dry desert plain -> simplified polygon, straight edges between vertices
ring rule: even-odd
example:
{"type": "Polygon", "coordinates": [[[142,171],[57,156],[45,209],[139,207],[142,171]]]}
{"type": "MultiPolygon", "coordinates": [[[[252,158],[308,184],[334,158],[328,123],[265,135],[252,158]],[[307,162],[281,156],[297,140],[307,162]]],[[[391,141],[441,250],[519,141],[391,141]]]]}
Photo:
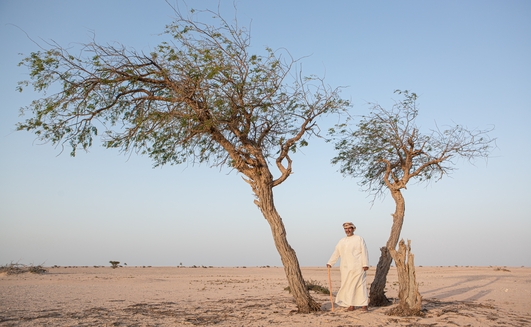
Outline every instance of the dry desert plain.
{"type": "MultiPolygon", "coordinates": [[[[328,295],[312,293],[315,299],[322,304],[322,311],[309,314],[298,314],[292,297],[285,289],[287,285],[283,267],[123,267],[115,269],[108,267],[52,267],[44,274],[0,275],[0,326],[232,326],[487,326],[531,326],[531,267],[417,267],[416,272],[426,317],[396,317],[385,315],[389,307],[369,308],[369,312],[349,311],[336,306],[332,312],[328,295]]],[[[303,272],[305,280],[328,286],[328,273],[326,267],[304,267],[303,272]]],[[[387,297],[397,298],[397,278],[395,268],[391,268],[388,278],[387,297]]],[[[335,266],[332,270],[332,285],[334,294],[338,290],[340,283],[339,269],[335,266]]],[[[371,267],[368,273],[368,282],[373,281],[375,268],[371,267]]]]}

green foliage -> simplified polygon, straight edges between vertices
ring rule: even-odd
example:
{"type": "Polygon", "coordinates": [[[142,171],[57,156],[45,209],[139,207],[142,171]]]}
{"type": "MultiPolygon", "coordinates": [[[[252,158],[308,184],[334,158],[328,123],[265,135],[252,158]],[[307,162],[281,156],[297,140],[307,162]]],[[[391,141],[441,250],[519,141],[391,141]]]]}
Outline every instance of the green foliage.
{"type": "Polygon", "coordinates": [[[71,51],[53,43],[50,49],[32,53],[19,63],[28,68],[30,80],[19,82],[18,91],[30,86],[46,95],[20,110],[30,117],[17,125],[17,129],[35,132],[39,140],[72,148],[71,155],[75,156],[77,149],[90,149],[96,136],[101,136],[105,147],[146,154],[153,159],[155,165],[207,162],[214,166],[227,165],[242,171],[265,165],[263,161],[271,159],[280,162],[290,161],[288,152],[308,144],[307,139],[320,133],[315,121],[319,116],[344,110],[350,104],[340,98],[338,90],[324,85],[321,79],[314,77],[305,78],[291,71],[296,60],[267,48],[264,54],[249,53],[250,37],[248,30],[227,22],[217,13],[209,11],[194,11],[194,18],[206,14],[217,19],[217,26],[202,23],[198,20],[185,17],[178,12],[175,21],[166,27],[166,35],[169,39],[161,43],[148,55],[121,46],[101,45],[93,42],[71,51]],[[47,96],[45,92],[53,86],[61,91],[47,96]]]}
{"type": "Polygon", "coordinates": [[[119,267],[120,262],[118,261],[109,261],[109,264],[110,262],[112,268],[115,269],[119,267]]]}
{"type": "Polygon", "coordinates": [[[360,118],[354,131],[350,129],[348,124],[338,125],[328,133],[338,137],[335,147],[338,155],[332,159],[332,164],[340,164],[340,172],[360,179],[359,186],[375,195],[383,195],[383,190],[387,188],[398,189],[404,188],[411,179],[416,178],[417,182],[429,181],[440,178],[454,169],[452,159],[461,157],[470,160],[479,157],[487,158],[494,141],[488,137],[489,130],[470,130],[458,125],[443,131],[433,130],[428,134],[422,134],[414,122],[418,115],[417,94],[398,90],[394,92],[404,97],[396,103],[390,111],[376,104],[372,104],[369,114],[360,118]]]}

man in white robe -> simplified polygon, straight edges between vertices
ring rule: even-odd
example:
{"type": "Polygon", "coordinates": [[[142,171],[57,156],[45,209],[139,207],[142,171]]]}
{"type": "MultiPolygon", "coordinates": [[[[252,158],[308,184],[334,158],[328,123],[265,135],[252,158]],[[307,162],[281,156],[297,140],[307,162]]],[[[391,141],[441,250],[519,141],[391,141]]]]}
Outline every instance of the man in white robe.
{"type": "Polygon", "coordinates": [[[335,302],[340,306],[348,307],[347,311],[352,311],[357,307],[361,307],[362,311],[368,311],[368,295],[366,277],[366,272],[369,267],[367,247],[363,238],[354,234],[355,227],[353,223],[348,222],[343,224],[343,226],[346,236],[338,242],[332,255],[327,263],[327,267],[332,267],[340,257],[341,286],[336,296],[335,302]]]}

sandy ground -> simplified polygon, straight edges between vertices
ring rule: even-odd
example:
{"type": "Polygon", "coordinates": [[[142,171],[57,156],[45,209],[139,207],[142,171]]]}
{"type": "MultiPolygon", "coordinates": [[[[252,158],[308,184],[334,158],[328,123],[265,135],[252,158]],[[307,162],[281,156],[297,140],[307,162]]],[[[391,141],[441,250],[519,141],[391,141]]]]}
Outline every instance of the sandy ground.
{"type": "MultiPolygon", "coordinates": [[[[328,295],[311,293],[322,306],[322,311],[309,314],[298,314],[292,296],[284,289],[287,285],[283,268],[251,267],[228,268],[126,267],[115,269],[108,267],[56,267],[41,275],[32,274],[0,275],[0,326],[241,326],[495,326],[531,326],[531,268],[517,267],[417,267],[417,276],[426,316],[406,318],[389,316],[384,313],[391,307],[369,309],[368,314],[360,311],[349,312],[338,306],[332,313],[328,295]]],[[[304,279],[328,286],[327,268],[303,268],[304,279]]],[[[396,298],[398,285],[395,268],[391,268],[388,278],[387,297],[396,298]]],[[[332,291],[337,292],[340,282],[339,270],[335,266],[332,270],[332,291]]],[[[369,283],[373,280],[375,268],[371,267],[368,276],[369,283]]]]}

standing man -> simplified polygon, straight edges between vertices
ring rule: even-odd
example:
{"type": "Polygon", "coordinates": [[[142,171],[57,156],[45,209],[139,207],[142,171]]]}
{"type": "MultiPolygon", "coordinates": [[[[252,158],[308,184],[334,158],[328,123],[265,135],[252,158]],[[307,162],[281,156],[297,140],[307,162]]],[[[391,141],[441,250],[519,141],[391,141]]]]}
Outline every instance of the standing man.
{"type": "Polygon", "coordinates": [[[358,235],[354,235],[355,225],[351,222],[347,222],[342,225],[347,236],[340,240],[336,246],[334,251],[327,264],[327,267],[332,267],[340,257],[341,286],[336,296],[335,302],[340,306],[348,307],[347,311],[352,311],[357,307],[361,307],[361,311],[368,311],[368,295],[366,277],[366,272],[369,268],[368,253],[364,239],[358,235]]]}

